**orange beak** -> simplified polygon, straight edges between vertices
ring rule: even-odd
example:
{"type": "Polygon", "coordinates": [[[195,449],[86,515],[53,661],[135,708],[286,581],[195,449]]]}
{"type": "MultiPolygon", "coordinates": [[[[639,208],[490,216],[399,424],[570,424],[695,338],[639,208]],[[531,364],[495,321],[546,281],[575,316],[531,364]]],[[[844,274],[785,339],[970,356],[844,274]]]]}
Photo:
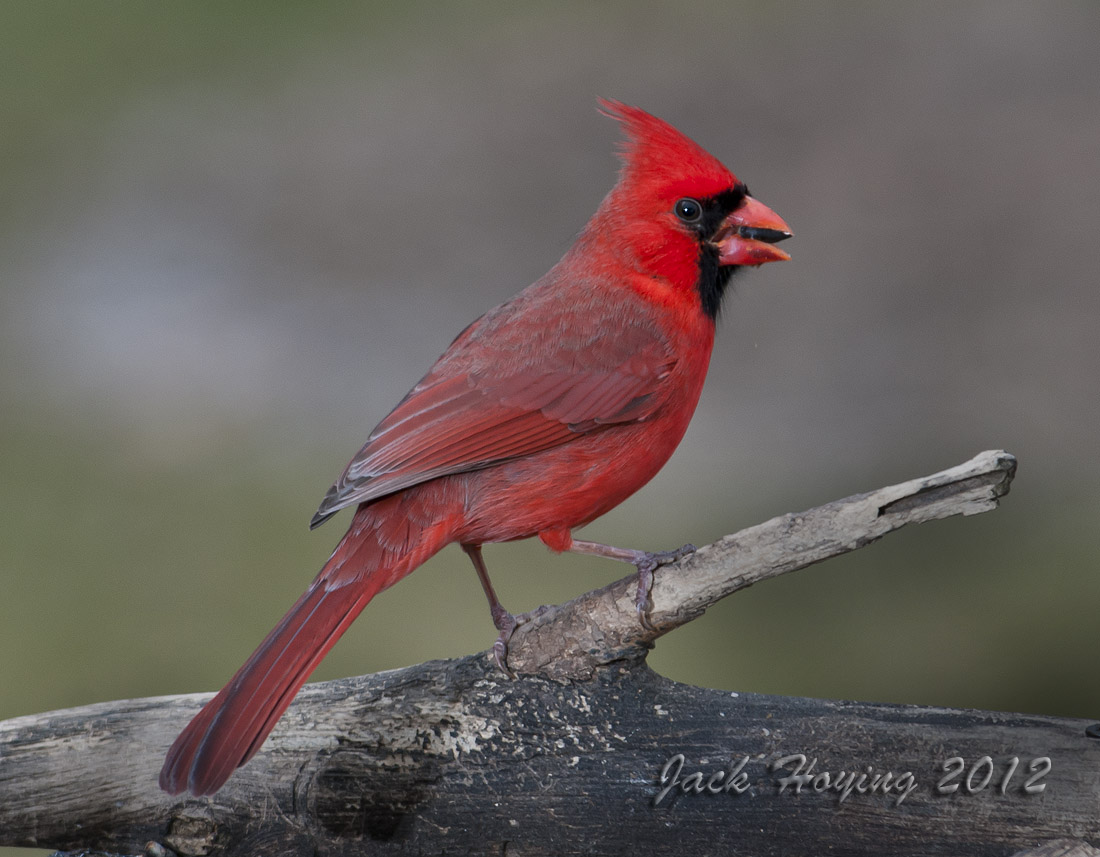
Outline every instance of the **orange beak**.
{"type": "Polygon", "coordinates": [[[719,253],[719,265],[747,265],[756,266],[769,262],[790,260],[790,255],[773,245],[793,236],[789,227],[772,209],[750,196],[746,196],[742,204],[726,218],[715,237],[719,253]]]}

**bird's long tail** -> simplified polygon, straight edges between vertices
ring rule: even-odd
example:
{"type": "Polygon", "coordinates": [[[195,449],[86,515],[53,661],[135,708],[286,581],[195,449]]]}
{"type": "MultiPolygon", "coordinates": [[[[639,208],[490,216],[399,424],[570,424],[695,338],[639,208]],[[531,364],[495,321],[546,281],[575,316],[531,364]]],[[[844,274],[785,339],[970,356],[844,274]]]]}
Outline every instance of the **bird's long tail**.
{"type": "Polygon", "coordinates": [[[256,752],[313,670],[372,598],[416,568],[452,540],[453,519],[423,494],[435,494],[414,489],[360,507],[347,533],[313,583],[221,691],[203,707],[171,746],[159,777],[160,787],[173,795],[189,790],[197,796],[215,793],[238,766],[245,764],[256,752]]]}

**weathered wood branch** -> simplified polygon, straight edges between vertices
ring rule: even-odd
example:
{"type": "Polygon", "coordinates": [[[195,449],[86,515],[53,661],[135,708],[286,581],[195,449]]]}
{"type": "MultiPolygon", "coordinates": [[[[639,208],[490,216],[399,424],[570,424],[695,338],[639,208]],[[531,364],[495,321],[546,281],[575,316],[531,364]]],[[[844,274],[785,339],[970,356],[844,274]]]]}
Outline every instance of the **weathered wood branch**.
{"type": "Polygon", "coordinates": [[[959,515],[972,515],[996,508],[999,498],[1008,492],[1016,467],[1016,458],[1003,451],[985,451],[969,461],[936,474],[835,501],[798,514],[784,515],[725,537],[676,563],[657,571],[651,593],[653,605],[651,616],[657,633],[646,631],[637,620],[635,609],[636,579],[627,577],[549,611],[516,631],[510,643],[508,664],[514,671],[562,679],[588,679],[598,668],[616,659],[641,656],[657,637],[700,616],[707,607],[730,594],[759,582],[865,546],[906,525],[959,515]]]}
{"type": "MultiPolygon", "coordinates": [[[[1088,720],[762,696],[688,687],[656,676],[643,663],[648,636],[634,616],[632,577],[547,612],[516,632],[509,664],[523,675],[513,682],[502,677],[486,654],[306,687],[258,755],[212,799],[170,798],[156,788],[156,774],[171,739],[209,694],[114,702],[0,722],[0,844],[140,853],[149,841],[183,854],[415,853],[622,854],[676,849],[693,853],[1003,854],[1040,845],[1079,855],[1100,841],[1100,728],[1088,720]]],[[[745,586],[862,546],[907,523],[990,510],[1009,487],[1016,461],[1004,452],[990,452],[943,473],[778,518],[723,539],[657,574],[652,596],[658,635],[690,620],[716,600],[745,586]]]]}

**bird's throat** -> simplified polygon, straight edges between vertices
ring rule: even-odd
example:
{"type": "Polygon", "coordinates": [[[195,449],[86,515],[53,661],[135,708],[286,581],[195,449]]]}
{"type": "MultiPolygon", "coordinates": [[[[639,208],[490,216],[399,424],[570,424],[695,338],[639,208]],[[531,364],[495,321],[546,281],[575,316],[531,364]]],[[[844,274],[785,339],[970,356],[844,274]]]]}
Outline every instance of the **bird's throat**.
{"type": "Polygon", "coordinates": [[[709,244],[704,244],[700,247],[699,260],[699,273],[696,286],[702,310],[712,321],[716,321],[720,312],[722,300],[731,277],[740,267],[719,264],[719,256],[717,248],[709,244]]]}

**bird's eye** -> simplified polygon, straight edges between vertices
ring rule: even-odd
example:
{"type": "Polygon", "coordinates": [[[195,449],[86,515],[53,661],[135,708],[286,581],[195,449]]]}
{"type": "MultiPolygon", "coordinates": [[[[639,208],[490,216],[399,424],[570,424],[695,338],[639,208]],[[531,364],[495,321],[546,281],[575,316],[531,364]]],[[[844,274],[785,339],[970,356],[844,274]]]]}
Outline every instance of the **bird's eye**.
{"type": "Polygon", "coordinates": [[[690,198],[682,198],[676,202],[674,209],[676,216],[682,221],[689,224],[693,224],[699,222],[702,216],[702,206],[697,200],[690,198]]]}

